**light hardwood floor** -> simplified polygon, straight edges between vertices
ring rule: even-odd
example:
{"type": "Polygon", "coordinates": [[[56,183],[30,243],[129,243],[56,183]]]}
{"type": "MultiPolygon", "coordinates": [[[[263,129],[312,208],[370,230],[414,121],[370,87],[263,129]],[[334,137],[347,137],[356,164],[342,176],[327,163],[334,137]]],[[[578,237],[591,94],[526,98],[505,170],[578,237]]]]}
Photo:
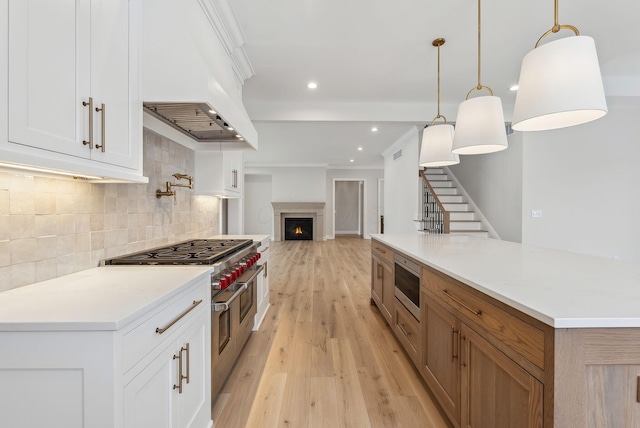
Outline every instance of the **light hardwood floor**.
{"type": "Polygon", "coordinates": [[[353,427],[450,427],[448,423],[375,306],[370,306],[370,241],[357,238],[340,238],[323,242],[301,241],[271,242],[269,268],[271,295],[271,307],[259,331],[253,333],[214,405],[212,413],[215,428],[268,427],[314,428],[353,427]]]}

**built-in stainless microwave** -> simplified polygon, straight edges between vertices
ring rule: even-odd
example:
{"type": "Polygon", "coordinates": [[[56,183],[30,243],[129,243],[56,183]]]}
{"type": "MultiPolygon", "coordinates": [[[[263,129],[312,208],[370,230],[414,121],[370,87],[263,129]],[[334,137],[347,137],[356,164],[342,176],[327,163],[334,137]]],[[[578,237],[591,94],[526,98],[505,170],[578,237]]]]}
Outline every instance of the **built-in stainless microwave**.
{"type": "Polygon", "coordinates": [[[394,257],[395,265],[395,296],[417,320],[420,320],[420,265],[415,262],[395,253],[394,257]]]}

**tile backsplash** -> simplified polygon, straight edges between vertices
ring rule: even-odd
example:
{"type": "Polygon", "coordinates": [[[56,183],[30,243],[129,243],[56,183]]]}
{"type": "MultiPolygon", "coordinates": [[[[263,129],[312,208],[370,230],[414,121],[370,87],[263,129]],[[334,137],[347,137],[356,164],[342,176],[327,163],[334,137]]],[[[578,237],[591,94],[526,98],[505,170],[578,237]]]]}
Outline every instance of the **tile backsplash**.
{"type": "Polygon", "coordinates": [[[156,189],[165,190],[165,181],[177,182],[171,174],[184,173],[195,177],[195,152],[152,131],[144,129],[144,175],[149,178],[149,184],[94,184],[72,180],[35,176],[22,172],[0,172],[0,291],[9,289],[95,267],[103,259],[183,240],[219,234],[220,202],[218,198],[197,195],[189,188],[176,188],[176,198],[170,197],[156,198],[156,189]]]}

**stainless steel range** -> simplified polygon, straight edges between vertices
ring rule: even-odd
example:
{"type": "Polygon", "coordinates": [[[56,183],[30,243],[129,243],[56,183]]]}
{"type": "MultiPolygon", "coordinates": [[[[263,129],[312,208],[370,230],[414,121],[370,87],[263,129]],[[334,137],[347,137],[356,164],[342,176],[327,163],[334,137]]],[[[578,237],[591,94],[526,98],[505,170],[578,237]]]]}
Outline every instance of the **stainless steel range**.
{"type": "Polygon", "coordinates": [[[178,243],[134,253],[103,261],[104,265],[210,265],[212,269],[211,277],[212,297],[211,307],[212,311],[211,341],[212,379],[212,400],[215,400],[235,361],[250,335],[257,309],[257,276],[263,271],[263,266],[257,264],[261,254],[256,250],[261,244],[250,239],[197,239],[178,243]]]}

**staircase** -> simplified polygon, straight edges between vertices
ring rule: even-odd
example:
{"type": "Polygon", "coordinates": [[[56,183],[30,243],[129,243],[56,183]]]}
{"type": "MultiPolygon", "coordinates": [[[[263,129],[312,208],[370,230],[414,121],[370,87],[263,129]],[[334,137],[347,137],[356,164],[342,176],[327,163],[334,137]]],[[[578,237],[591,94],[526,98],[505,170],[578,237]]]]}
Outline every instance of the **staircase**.
{"type": "Polygon", "coordinates": [[[429,184],[443,208],[449,215],[449,234],[460,234],[484,237],[489,237],[489,233],[475,212],[471,209],[470,204],[466,201],[465,196],[458,192],[458,189],[450,179],[443,168],[427,168],[424,175],[429,184]]]}

